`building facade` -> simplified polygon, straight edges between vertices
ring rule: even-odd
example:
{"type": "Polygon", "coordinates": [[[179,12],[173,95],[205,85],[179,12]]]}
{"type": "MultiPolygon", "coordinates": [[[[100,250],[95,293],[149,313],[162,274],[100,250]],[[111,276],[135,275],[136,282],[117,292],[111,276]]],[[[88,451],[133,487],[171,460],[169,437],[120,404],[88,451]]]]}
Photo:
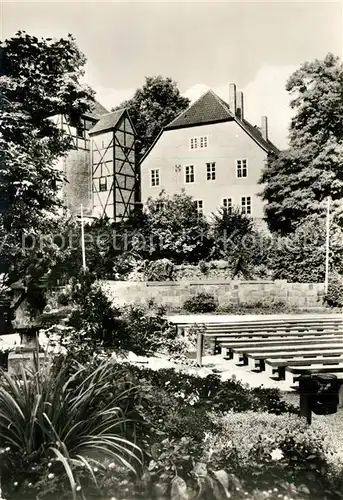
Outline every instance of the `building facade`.
{"type": "Polygon", "coordinates": [[[101,217],[106,216],[113,221],[117,222],[128,216],[129,212],[134,210],[138,201],[139,191],[139,178],[135,152],[136,146],[136,134],[127,110],[123,109],[110,113],[95,101],[92,111],[84,115],[77,126],[71,126],[63,116],[57,117],[57,123],[72,139],[74,148],[65,158],[61,159],[58,168],[63,171],[65,179],[60,192],[65,206],[72,214],[79,215],[82,207],[85,217],[101,217]]]}
{"type": "Polygon", "coordinates": [[[221,99],[211,90],[207,92],[184,112],[162,130],[152,146],[143,158],[140,165],[141,173],[141,192],[143,204],[149,197],[156,198],[163,189],[169,195],[178,193],[183,189],[193,197],[199,211],[208,216],[222,208],[240,207],[241,211],[257,219],[263,217],[263,203],[257,194],[262,190],[258,180],[269,155],[279,151],[268,139],[268,125],[266,117],[262,117],[261,128],[255,127],[244,119],[244,109],[243,94],[236,91],[236,86],[231,83],[229,105],[221,99]]]}

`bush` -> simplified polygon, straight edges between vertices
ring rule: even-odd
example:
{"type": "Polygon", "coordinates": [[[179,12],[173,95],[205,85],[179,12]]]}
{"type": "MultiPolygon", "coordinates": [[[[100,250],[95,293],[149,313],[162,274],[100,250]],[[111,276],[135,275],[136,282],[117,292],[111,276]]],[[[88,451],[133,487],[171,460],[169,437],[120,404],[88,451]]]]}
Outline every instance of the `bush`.
{"type": "Polygon", "coordinates": [[[115,307],[102,289],[100,285],[94,283],[91,276],[85,275],[73,283],[73,289],[71,296],[74,301],[74,308],[68,320],[64,336],[56,337],[55,342],[57,348],[60,344],[68,351],[71,356],[80,356],[83,363],[87,360],[89,354],[101,352],[105,347],[113,350],[130,351],[137,355],[152,354],[159,351],[168,354],[181,353],[185,345],[185,340],[177,335],[176,326],[168,322],[164,316],[165,310],[151,301],[146,306],[140,305],[126,305],[121,308],[115,307]]]}
{"type": "Polygon", "coordinates": [[[60,292],[57,297],[57,304],[61,306],[66,306],[70,304],[71,296],[70,298],[70,293],[69,293],[65,291],[64,292],[60,292]]]}
{"type": "Polygon", "coordinates": [[[170,196],[162,191],[156,199],[148,199],[145,208],[146,219],[144,231],[145,241],[149,243],[147,246],[150,254],[146,251],[144,256],[153,260],[166,258],[177,264],[185,262],[194,263],[207,259],[213,246],[213,241],[209,231],[209,224],[205,217],[199,216],[193,198],[185,193],[184,189],[181,193],[170,196]]]}
{"type": "Polygon", "coordinates": [[[213,295],[206,293],[200,293],[195,296],[185,301],[183,307],[185,311],[193,313],[201,313],[212,312],[216,310],[218,305],[217,301],[213,295]]]}
{"type": "Polygon", "coordinates": [[[281,399],[279,391],[275,389],[255,388],[248,388],[238,381],[228,380],[222,382],[218,375],[213,374],[203,377],[193,374],[177,371],[172,368],[161,369],[156,371],[146,368],[128,366],[128,370],[136,374],[139,380],[143,379],[152,386],[152,392],[164,391],[168,394],[168,398],[178,402],[188,408],[191,407],[222,412],[231,410],[236,411],[244,411],[249,410],[262,411],[266,411],[278,414],[289,412],[298,414],[298,410],[281,399]]]}
{"type": "Polygon", "coordinates": [[[148,281],[168,281],[173,279],[174,265],[170,260],[166,259],[161,259],[159,260],[153,261],[149,263],[145,271],[145,279],[148,281]]]}
{"type": "Polygon", "coordinates": [[[100,286],[94,283],[94,276],[87,274],[81,274],[79,278],[74,280],[71,295],[71,299],[74,303],[75,307],[68,321],[68,326],[72,327],[75,331],[83,334],[83,341],[88,343],[88,347],[96,348],[97,344],[108,346],[115,346],[115,342],[119,332],[123,327],[119,318],[120,314],[119,309],[115,308],[111,302],[102,290],[100,286]]]}
{"type": "Polygon", "coordinates": [[[327,293],[324,298],[324,302],[330,307],[339,307],[339,308],[343,307],[343,277],[338,274],[333,274],[329,280],[329,284],[327,293]]]}
{"type": "Polygon", "coordinates": [[[208,273],[208,264],[203,260],[201,260],[198,264],[200,272],[203,274],[207,275],[208,273]]]}
{"type": "Polygon", "coordinates": [[[120,319],[122,326],[121,330],[115,342],[121,349],[133,352],[138,355],[152,354],[157,352],[172,353],[182,352],[183,342],[177,335],[175,325],[169,323],[164,316],[165,312],[164,308],[155,304],[150,301],[147,306],[139,305],[126,305],[121,308],[120,319]]]}
{"type": "Polygon", "coordinates": [[[222,425],[221,432],[216,435],[212,444],[214,451],[212,458],[212,467],[230,469],[242,482],[245,487],[251,490],[255,488],[268,489],[272,485],[276,486],[279,494],[288,494],[291,483],[293,486],[293,494],[297,498],[307,492],[305,498],[317,499],[326,498],[338,498],[339,488],[343,483],[339,476],[343,472],[339,466],[335,471],[329,464],[328,455],[333,454],[333,448],[323,445],[323,436],[307,426],[306,419],[300,419],[293,415],[275,415],[268,413],[257,413],[249,411],[244,413],[229,413],[222,417],[213,416],[213,421],[217,426],[222,425]]]}

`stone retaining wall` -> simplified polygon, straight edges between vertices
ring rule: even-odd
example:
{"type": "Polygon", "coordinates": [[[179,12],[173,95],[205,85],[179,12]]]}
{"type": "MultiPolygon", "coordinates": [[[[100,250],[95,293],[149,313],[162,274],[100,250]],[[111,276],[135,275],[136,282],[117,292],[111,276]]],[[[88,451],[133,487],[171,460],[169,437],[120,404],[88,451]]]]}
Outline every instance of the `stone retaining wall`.
{"type": "Polygon", "coordinates": [[[115,302],[118,306],[128,303],[145,303],[151,298],[170,309],[176,310],[181,308],[186,300],[202,292],[213,294],[218,300],[220,307],[232,302],[236,304],[259,301],[278,300],[283,301],[295,306],[304,307],[317,307],[321,305],[324,292],[324,284],[287,283],[285,280],[269,281],[208,280],[203,281],[155,282],[102,281],[103,288],[115,302]]]}

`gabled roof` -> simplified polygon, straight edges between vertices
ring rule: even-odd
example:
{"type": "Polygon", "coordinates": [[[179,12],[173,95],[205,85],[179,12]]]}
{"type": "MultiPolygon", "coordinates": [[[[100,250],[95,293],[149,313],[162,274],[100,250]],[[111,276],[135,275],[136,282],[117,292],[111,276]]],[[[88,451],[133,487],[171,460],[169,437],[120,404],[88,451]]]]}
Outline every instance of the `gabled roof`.
{"type": "MultiPolygon", "coordinates": [[[[235,115],[234,119],[245,131],[249,135],[265,150],[268,152],[273,152],[277,153],[279,150],[273,143],[268,140],[265,140],[262,135],[261,130],[257,126],[253,126],[251,123],[244,119],[241,119],[235,115]]],[[[230,113],[229,106],[225,101],[218,97],[221,102],[223,106],[227,108],[230,113]]]]}
{"type": "Polygon", "coordinates": [[[187,109],[177,117],[169,124],[165,128],[165,130],[191,126],[231,120],[234,118],[228,107],[212,90],[209,90],[204,94],[187,109]]]}
{"type": "Polygon", "coordinates": [[[96,119],[98,119],[103,115],[109,112],[108,111],[108,110],[96,100],[92,103],[90,111],[86,113],[85,114],[84,116],[96,119]]]}
{"type": "Polygon", "coordinates": [[[89,134],[92,135],[105,132],[114,129],[117,125],[124,113],[127,113],[127,111],[125,108],[118,110],[109,113],[103,114],[93,128],[89,130],[89,134]]]}
{"type": "Polygon", "coordinates": [[[246,120],[233,115],[228,104],[211,90],[209,90],[192,104],[188,109],[183,112],[170,123],[162,129],[152,145],[143,156],[140,162],[142,162],[152,149],[164,131],[220,122],[231,121],[235,121],[261,148],[267,152],[272,152],[276,153],[280,151],[272,142],[264,139],[259,128],[253,125],[246,120]]]}

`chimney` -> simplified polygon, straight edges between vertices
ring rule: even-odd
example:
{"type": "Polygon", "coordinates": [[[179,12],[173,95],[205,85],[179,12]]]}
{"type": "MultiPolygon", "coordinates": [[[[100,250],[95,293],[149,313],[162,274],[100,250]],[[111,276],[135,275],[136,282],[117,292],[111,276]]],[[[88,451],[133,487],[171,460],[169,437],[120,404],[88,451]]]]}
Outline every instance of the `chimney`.
{"type": "Polygon", "coordinates": [[[243,92],[240,91],[236,93],[237,98],[237,102],[236,107],[237,117],[241,119],[242,121],[244,118],[244,99],[243,92]]]}
{"type": "Polygon", "coordinates": [[[229,86],[229,105],[230,111],[234,114],[232,115],[236,115],[236,86],[234,83],[230,83],[229,86]]]}
{"type": "Polygon", "coordinates": [[[268,120],[266,116],[262,116],[261,119],[261,130],[262,136],[264,140],[268,141],[268,120]]]}

